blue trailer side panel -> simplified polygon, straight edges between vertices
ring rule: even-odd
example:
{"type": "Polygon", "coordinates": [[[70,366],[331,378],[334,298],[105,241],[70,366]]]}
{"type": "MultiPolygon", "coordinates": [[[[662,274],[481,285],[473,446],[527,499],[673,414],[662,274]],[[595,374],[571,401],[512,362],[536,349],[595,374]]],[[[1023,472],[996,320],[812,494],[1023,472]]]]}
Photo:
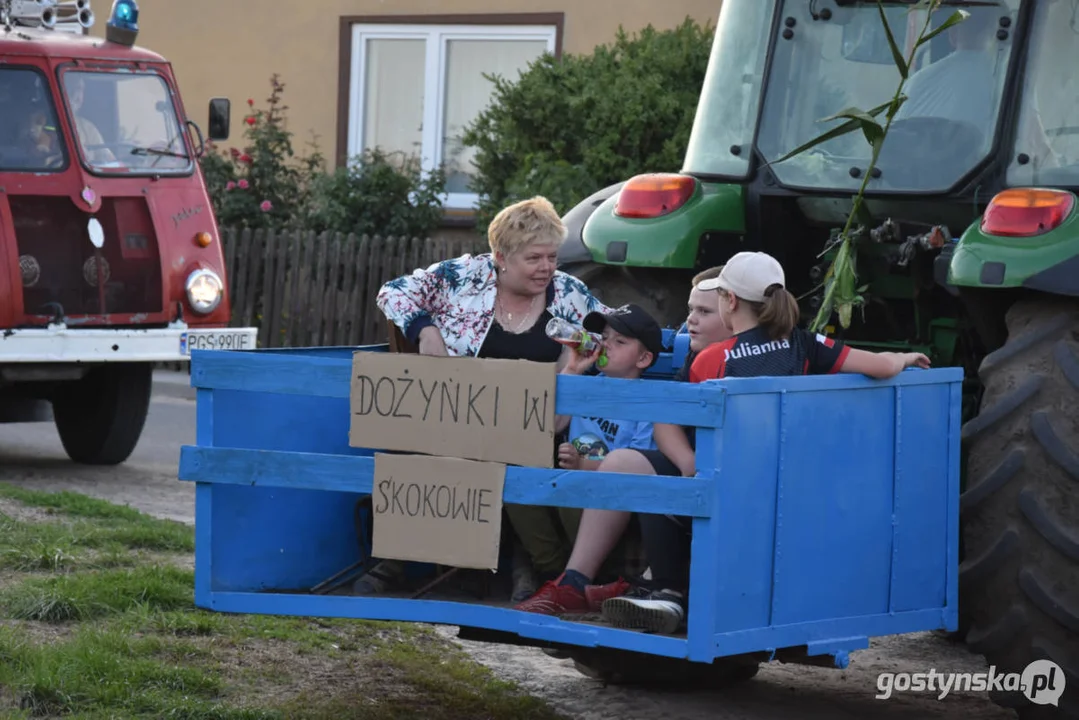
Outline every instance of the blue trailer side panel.
{"type": "Polygon", "coordinates": [[[782,395],[780,452],[785,461],[777,477],[775,561],[771,623],[778,625],[887,612],[892,524],[894,421],[894,388],[884,387],[838,393],[821,391],[782,395]]]}
{"type": "Polygon", "coordinates": [[[722,632],[763,627],[769,624],[772,595],[777,499],[776,472],[780,457],[780,396],[768,394],[728,397],[728,422],[721,436],[717,437],[717,492],[714,547],[717,555],[715,604],[716,632],[722,632]],[[752,416],[747,418],[747,408],[752,416]]]}

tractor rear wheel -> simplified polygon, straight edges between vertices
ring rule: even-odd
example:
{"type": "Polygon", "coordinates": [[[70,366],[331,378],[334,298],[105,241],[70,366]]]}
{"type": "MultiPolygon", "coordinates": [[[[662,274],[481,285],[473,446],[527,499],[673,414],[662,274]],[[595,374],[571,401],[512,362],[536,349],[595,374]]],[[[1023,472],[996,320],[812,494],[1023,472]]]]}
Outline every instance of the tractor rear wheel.
{"type": "Polygon", "coordinates": [[[566,270],[585,283],[599,300],[611,308],[630,303],[637,304],[653,316],[661,327],[679,328],[685,320],[691,280],[694,273],[690,271],[659,269],[632,268],[594,264],[589,264],[566,270]]]}
{"type": "MultiPolygon", "coordinates": [[[[1066,674],[1066,688],[1058,706],[1033,704],[1022,692],[989,692],[996,703],[1016,709],[1022,719],[1079,716],[1079,605],[1079,301],[1044,299],[1019,301],[1007,311],[1008,342],[984,358],[978,372],[985,389],[979,414],[964,426],[962,436],[969,449],[968,485],[960,500],[966,556],[960,568],[960,603],[970,627],[966,637],[969,649],[984,655],[997,674],[1022,673],[1027,664],[1040,659],[1053,660],[1066,674]]],[[[1065,681],[1057,671],[1057,688],[1065,681]]]]}

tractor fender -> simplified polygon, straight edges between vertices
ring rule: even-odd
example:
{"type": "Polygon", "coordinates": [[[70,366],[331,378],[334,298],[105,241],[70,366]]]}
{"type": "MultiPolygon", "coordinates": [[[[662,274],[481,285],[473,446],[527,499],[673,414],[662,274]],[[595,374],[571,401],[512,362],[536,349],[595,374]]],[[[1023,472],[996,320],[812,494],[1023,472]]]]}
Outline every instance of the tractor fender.
{"type": "Polygon", "coordinates": [[[1055,227],[1037,235],[1016,237],[990,234],[981,227],[981,217],[970,224],[947,255],[947,285],[965,288],[1030,290],[1055,295],[1079,297],[1079,281],[1075,278],[1079,267],[1079,199],[1073,195],[1074,205],[1066,217],[1055,227]]]}
{"type": "Polygon", "coordinates": [[[583,235],[585,226],[597,208],[607,200],[621,190],[627,181],[622,181],[596,192],[583,200],[565,214],[562,219],[567,231],[567,238],[560,248],[558,256],[558,268],[564,270],[569,267],[592,262],[593,258],[592,254],[585,245],[583,235]]]}

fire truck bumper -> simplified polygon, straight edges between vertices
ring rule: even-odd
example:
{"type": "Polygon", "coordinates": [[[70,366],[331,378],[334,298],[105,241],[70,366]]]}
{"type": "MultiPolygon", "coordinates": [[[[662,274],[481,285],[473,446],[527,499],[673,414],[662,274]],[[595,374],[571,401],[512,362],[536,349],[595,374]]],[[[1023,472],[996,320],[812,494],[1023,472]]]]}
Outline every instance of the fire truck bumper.
{"type": "Polygon", "coordinates": [[[257,328],[231,328],[193,329],[180,322],[166,328],[142,329],[105,329],[73,328],[58,323],[39,329],[10,329],[0,331],[0,363],[128,362],[164,362],[189,361],[191,350],[252,350],[256,348],[257,328]]]}

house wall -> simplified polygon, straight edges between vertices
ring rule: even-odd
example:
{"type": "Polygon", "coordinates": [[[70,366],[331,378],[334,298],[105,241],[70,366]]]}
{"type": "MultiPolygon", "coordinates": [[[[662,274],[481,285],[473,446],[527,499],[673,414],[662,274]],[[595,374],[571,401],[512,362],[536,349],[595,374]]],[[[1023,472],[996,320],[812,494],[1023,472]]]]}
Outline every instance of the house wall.
{"type": "MultiPolygon", "coordinates": [[[[297,152],[303,152],[312,132],[316,134],[323,154],[338,161],[346,146],[342,122],[341,97],[347,106],[347,90],[341,86],[342,49],[342,18],[366,16],[478,15],[525,13],[543,15],[562,14],[557,49],[564,53],[587,53],[598,44],[612,41],[620,23],[630,33],[651,24],[660,30],[676,26],[688,16],[698,21],[714,23],[719,7],[719,0],[547,0],[542,4],[527,0],[295,0],[140,0],[140,33],[137,44],[162,54],[173,63],[188,115],[205,130],[208,101],[213,97],[228,97],[233,105],[230,144],[242,142],[242,124],[248,97],[263,107],[270,92],[270,75],[278,72],[285,87],[283,96],[297,152]]],[[[110,0],[94,0],[97,21],[90,34],[103,37],[110,0]]]]}

